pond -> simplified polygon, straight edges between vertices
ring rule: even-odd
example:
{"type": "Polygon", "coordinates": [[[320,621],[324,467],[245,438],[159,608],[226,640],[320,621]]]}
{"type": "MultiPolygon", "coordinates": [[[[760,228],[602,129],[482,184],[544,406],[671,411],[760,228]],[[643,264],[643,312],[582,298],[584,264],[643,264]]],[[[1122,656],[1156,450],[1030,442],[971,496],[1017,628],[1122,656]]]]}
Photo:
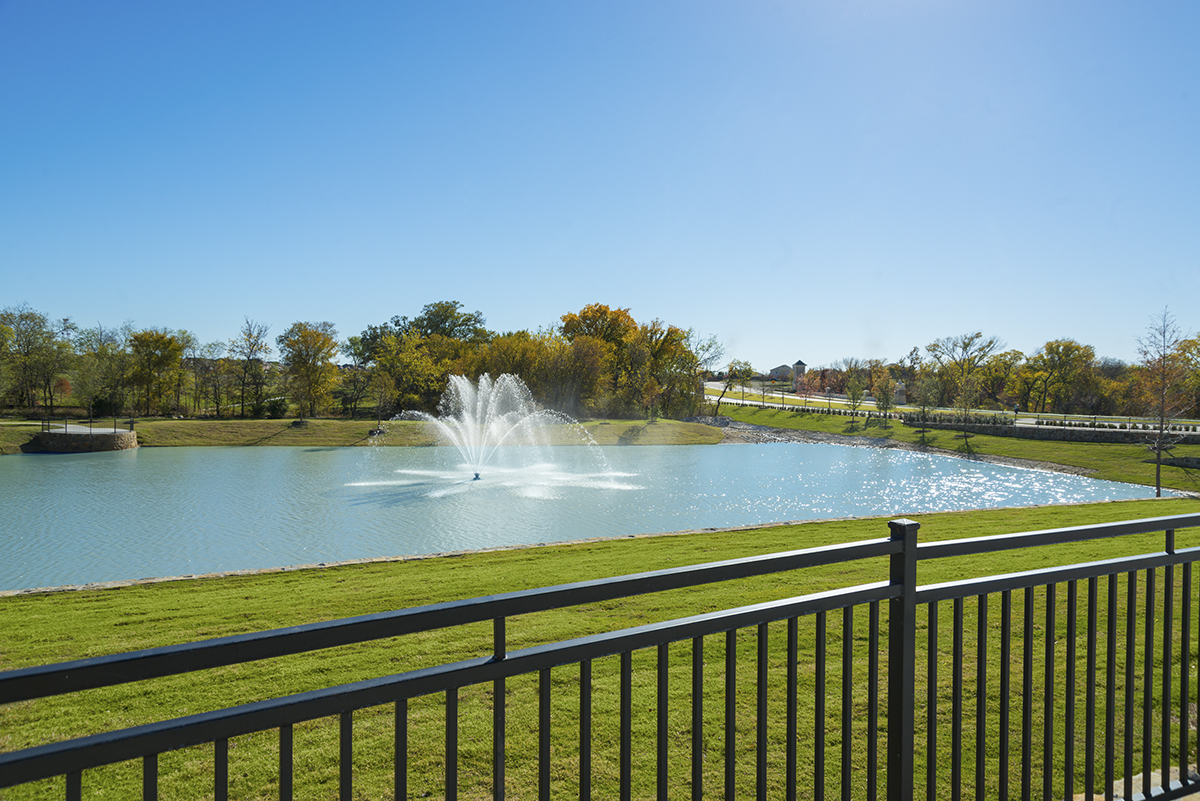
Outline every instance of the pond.
{"type": "Polygon", "coordinates": [[[1153,491],[1144,487],[903,451],[799,443],[726,446],[561,447],[540,452],[541,463],[523,466],[499,465],[474,482],[452,448],[150,448],[102,454],[8,456],[0,459],[0,516],[6,532],[0,536],[0,590],[7,590],[283,566],[716,527],[868,515],[902,516],[937,511],[1152,497],[1153,491]]]}

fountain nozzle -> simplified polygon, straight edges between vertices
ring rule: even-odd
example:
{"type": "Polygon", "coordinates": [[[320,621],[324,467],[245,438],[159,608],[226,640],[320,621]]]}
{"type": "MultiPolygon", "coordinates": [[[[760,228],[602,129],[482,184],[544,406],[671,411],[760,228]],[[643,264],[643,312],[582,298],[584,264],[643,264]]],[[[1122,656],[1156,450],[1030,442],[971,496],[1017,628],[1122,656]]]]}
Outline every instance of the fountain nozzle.
{"type": "Polygon", "coordinates": [[[480,473],[476,472],[475,474],[474,472],[474,476],[473,480],[480,480],[480,473]]]}

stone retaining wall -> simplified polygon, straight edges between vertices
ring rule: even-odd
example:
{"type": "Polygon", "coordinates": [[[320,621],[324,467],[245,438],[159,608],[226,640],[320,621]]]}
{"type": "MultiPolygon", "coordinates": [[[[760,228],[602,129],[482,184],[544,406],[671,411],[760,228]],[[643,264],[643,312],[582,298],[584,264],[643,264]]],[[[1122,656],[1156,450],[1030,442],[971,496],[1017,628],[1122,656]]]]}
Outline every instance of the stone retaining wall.
{"type": "Polygon", "coordinates": [[[114,451],[134,448],[138,447],[137,434],[131,431],[103,431],[105,432],[83,433],[41,432],[36,434],[25,449],[33,452],[72,453],[114,451]]]}

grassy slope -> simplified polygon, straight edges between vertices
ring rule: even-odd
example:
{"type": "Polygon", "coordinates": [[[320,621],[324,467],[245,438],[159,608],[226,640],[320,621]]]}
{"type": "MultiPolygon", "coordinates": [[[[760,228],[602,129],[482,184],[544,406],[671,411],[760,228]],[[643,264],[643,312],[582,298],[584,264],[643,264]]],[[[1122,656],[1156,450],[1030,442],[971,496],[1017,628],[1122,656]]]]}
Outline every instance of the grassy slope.
{"type": "MultiPolygon", "coordinates": [[[[243,577],[173,582],[109,590],[0,598],[0,630],[5,632],[0,668],[6,669],[355,615],[432,602],[830,543],[887,536],[886,520],[877,518],[734,531],[651,537],[243,577]]],[[[0,708],[0,750],[230,705],[490,652],[491,626],[483,625],[251,664],[0,708]]],[[[520,617],[508,622],[509,648],[883,578],[885,567],[878,562],[800,575],[788,574],[520,617]]],[[[921,515],[921,540],[976,536],[1120,519],[1197,512],[1200,504],[1187,499],[921,515]]],[[[318,721],[297,728],[298,780],[323,795],[336,785],[336,721],[318,721]]],[[[418,794],[427,787],[436,796],[440,783],[440,699],[413,701],[411,774],[418,794]]],[[[464,797],[484,797],[488,774],[468,770],[487,753],[490,686],[462,691],[464,797]]],[[[274,738],[255,735],[234,743],[233,795],[269,798],[274,794],[274,738]]],[[[527,787],[536,785],[535,743],[529,741],[532,683],[523,679],[510,684],[510,777],[527,787]]],[[[989,572],[1043,567],[1048,559],[1089,560],[1154,549],[1153,537],[1134,541],[1108,541],[1030,555],[1016,552],[987,560],[989,572]]],[[[193,795],[211,780],[211,747],[164,755],[160,764],[167,797],[193,795]]],[[[365,763],[386,758],[390,734],[387,709],[355,715],[356,748],[365,763]]],[[[961,560],[938,560],[921,568],[921,583],[949,580],[982,569],[961,560]]],[[[136,765],[89,772],[84,785],[98,791],[122,783],[137,786],[136,765]]],[[[674,693],[686,696],[688,657],[683,647],[672,650],[674,693]]],[[[608,704],[615,679],[608,661],[597,663],[597,704],[608,704]]],[[[61,783],[47,782],[4,797],[61,797],[61,783]]],[[[652,706],[652,673],[640,673],[635,693],[652,706]]],[[[371,798],[384,794],[388,770],[361,785],[371,798]]],[[[708,683],[713,713],[719,719],[720,680],[715,673],[708,683]]],[[[1180,547],[1200,545],[1200,531],[1179,532],[1180,547]]],[[[720,781],[719,737],[713,742],[713,782],[720,781]]],[[[715,671],[721,664],[720,643],[714,642],[709,662],[715,671]]],[[[615,742],[615,732],[600,728],[597,745],[615,742]]],[[[653,655],[638,655],[639,672],[648,668],[653,655]]],[[[600,771],[607,770],[608,755],[596,754],[600,771]]],[[[752,638],[742,652],[752,659],[752,638]]],[[[738,668],[748,681],[752,668],[738,668]]],[[[808,640],[803,658],[812,661],[808,640]]],[[[638,770],[652,776],[651,765],[638,770]]]]}
{"type": "MultiPolygon", "coordinates": [[[[295,426],[291,420],[189,420],[145,419],[135,423],[140,445],[148,447],[191,446],[316,446],[329,447],[377,444],[400,446],[423,446],[436,444],[436,436],[431,426],[418,422],[393,422],[385,424],[387,434],[373,444],[369,435],[376,422],[368,420],[312,419],[295,426]]],[[[667,420],[653,422],[618,420],[590,421],[584,425],[599,444],[710,444],[721,441],[720,431],[705,425],[667,420]]],[[[0,446],[7,446],[6,452],[19,452],[19,447],[40,429],[37,423],[0,425],[0,446]]],[[[564,444],[574,442],[572,437],[563,437],[564,444]]]]}
{"type": "Polygon", "coordinates": [[[27,442],[37,433],[41,430],[41,423],[34,421],[3,421],[0,425],[0,455],[7,455],[20,453],[21,446],[27,442]]]}
{"type": "MultiPolygon", "coordinates": [[[[1147,461],[1147,451],[1140,445],[1043,441],[981,435],[976,435],[965,441],[957,431],[934,430],[922,435],[915,429],[893,421],[886,427],[877,419],[867,420],[819,414],[747,407],[724,406],[721,412],[735,420],[774,427],[871,437],[885,437],[908,443],[929,445],[965,455],[969,453],[1030,459],[1091,469],[1093,477],[1154,486],[1154,463],[1147,461]]],[[[1163,467],[1163,486],[1200,492],[1200,471],[1171,467],[1163,467]]],[[[1176,456],[1200,456],[1200,446],[1180,446],[1174,451],[1176,456]]]]}

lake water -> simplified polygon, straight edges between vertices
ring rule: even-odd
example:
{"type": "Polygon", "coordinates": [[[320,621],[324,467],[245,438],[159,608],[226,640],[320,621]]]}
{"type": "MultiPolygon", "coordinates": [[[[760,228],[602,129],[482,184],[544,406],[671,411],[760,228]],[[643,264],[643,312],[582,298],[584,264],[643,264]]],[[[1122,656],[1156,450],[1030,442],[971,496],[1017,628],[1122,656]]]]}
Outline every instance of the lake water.
{"type": "MultiPolygon", "coordinates": [[[[539,465],[501,464],[473,482],[452,448],[149,448],[102,454],[6,456],[0,459],[0,590],[179,575],[691,529],[863,515],[907,515],[935,511],[1152,497],[1153,491],[1143,487],[901,451],[814,444],[557,448],[539,465]]],[[[509,448],[503,456],[519,460],[523,449],[509,448]]]]}

